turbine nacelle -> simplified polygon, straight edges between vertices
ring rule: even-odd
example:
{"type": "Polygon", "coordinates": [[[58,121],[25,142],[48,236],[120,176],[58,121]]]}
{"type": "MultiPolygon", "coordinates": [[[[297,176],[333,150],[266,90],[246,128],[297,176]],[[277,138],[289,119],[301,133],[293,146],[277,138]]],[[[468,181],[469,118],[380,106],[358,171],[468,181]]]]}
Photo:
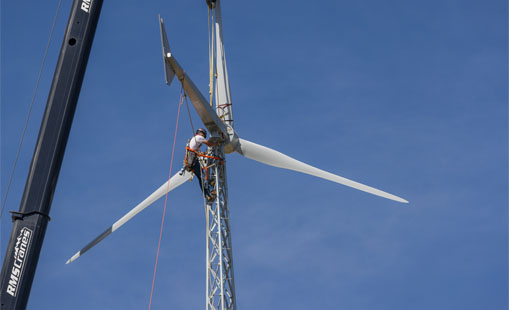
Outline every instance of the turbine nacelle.
{"type": "Polygon", "coordinates": [[[228,138],[224,143],[224,152],[228,154],[239,150],[239,136],[235,131],[230,125],[226,125],[227,132],[228,134],[228,138]]]}

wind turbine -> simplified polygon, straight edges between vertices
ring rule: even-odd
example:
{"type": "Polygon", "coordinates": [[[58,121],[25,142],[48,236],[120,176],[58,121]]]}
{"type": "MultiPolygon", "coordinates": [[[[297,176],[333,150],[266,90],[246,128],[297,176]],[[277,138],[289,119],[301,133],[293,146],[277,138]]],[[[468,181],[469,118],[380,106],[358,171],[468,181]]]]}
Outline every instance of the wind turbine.
{"type": "MultiPolygon", "coordinates": [[[[213,1],[208,0],[209,8],[215,17],[213,34],[215,45],[213,52],[216,71],[214,87],[215,109],[201,93],[188,75],[178,62],[171,51],[163,21],[159,16],[166,84],[170,85],[176,75],[184,90],[205,126],[210,132],[212,137],[222,143],[213,147],[209,147],[208,153],[222,159],[228,154],[235,152],[247,158],[275,167],[292,170],[341,184],[375,195],[403,203],[409,203],[404,199],[383,191],[348,179],[306,164],[275,150],[241,138],[233,127],[232,103],[223,41],[221,8],[220,0],[213,1]]],[[[214,201],[206,203],[206,231],[207,239],[206,252],[207,268],[206,309],[236,309],[232,247],[231,241],[226,168],[224,164],[214,164],[208,171],[210,179],[215,180],[215,188],[218,195],[214,201]]],[[[168,192],[182,185],[192,177],[191,172],[181,171],[173,176],[149,196],[69,259],[67,263],[74,261],[140,212],[149,206],[168,192]]]]}

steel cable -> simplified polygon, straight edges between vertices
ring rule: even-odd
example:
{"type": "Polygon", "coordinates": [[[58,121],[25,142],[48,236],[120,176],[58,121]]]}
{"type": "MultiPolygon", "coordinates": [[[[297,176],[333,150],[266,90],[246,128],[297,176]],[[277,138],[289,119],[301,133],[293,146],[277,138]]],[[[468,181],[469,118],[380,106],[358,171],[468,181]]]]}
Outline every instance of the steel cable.
{"type": "Polygon", "coordinates": [[[61,6],[62,0],[60,0],[57,7],[49,37],[44,54],[41,66],[36,83],[32,98],[31,104],[30,104],[25,124],[21,137],[17,152],[11,173],[0,211],[0,219],[2,218],[8,195],[13,178],[23,143],[25,134],[29,123],[30,117],[35,100],[39,84],[42,74],[45,62],[51,41],[54,31],[55,26],[59,11],[61,6]]]}

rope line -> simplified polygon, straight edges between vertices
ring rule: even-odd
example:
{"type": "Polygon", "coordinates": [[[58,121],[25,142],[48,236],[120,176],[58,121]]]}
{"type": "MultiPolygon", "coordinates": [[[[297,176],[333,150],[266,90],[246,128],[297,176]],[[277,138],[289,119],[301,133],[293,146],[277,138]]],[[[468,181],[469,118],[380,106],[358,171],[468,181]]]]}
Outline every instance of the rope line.
{"type": "Polygon", "coordinates": [[[184,96],[185,98],[187,110],[191,126],[192,132],[192,134],[195,134],[195,130],[193,124],[191,115],[189,107],[188,99],[186,95],[186,93],[184,96]]]}
{"type": "Polygon", "coordinates": [[[183,103],[183,90],[181,86],[181,92],[179,102],[178,112],[177,117],[175,129],[172,149],[171,158],[167,188],[162,218],[159,238],[157,250],[155,263],[153,275],[152,285],[150,294],[149,305],[148,309],[150,310],[151,308],[153,294],[156,275],[158,262],[163,230],[167,204],[168,198],[168,194],[170,185],[170,181],[171,177],[175,147],[177,133],[178,129],[180,114],[180,110],[183,103]]]}
{"type": "Polygon", "coordinates": [[[13,178],[23,143],[25,134],[29,123],[30,117],[35,100],[38,88],[42,74],[45,62],[51,41],[53,35],[56,22],[60,9],[63,0],[60,0],[57,7],[50,33],[44,54],[41,66],[36,83],[32,98],[31,103],[29,107],[25,124],[21,137],[17,152],[7,187],[2,204],[0,212],[0,219],[2,218],[8,195],[13,178]]]}

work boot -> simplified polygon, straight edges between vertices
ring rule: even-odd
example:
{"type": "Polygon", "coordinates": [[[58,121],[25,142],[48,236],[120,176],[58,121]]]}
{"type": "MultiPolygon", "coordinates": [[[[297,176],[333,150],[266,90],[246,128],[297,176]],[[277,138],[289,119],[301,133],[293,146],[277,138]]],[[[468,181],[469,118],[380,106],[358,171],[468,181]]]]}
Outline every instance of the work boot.
{"type": "Polygon", "coordinates": [[[213,202],[216,198],[217,196],[215,191],[212,191],[211,194],[206,196],[206,197],[208,201],[209,202],[213,202]]]}

